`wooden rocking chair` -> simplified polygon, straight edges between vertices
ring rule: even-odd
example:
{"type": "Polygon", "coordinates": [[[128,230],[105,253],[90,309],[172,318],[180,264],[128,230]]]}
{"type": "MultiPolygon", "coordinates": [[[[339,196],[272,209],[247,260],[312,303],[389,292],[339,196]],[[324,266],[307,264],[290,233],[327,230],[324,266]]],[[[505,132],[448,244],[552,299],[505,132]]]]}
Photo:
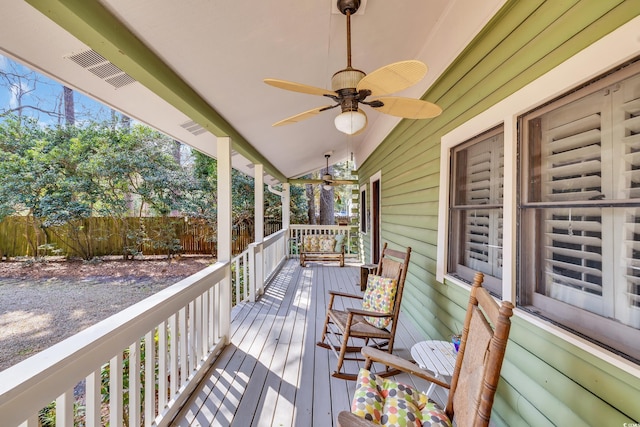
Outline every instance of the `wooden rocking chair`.
{"type": "MultiPolygon", "coordinates": [[[[360,361],[366,360],[359,354],[364,346],[371,346],[392,353],[406,274],[409,263],[411,248],[407,248],[405,252],[389,249],[385,242],[378,266],[374,274],[369,274],[367,289],[364,296],[335,291],[329,291],[330,298],[321,340],[316,344],[321,347],[333,350],[338,358],[336,369],[331,376],[344,379],[353,380],[357,379],[357,372],[348,373],[342,372],[345,360],[360,361]],[[342,310],[334,309],[334,302],[336,297],[362,300],[362,308],[349,308],[342,310]],[[349,345],[349,340],[362,342],[362,345],[349,345]],[[346,353],[356,353],[356,355],[347,357],[346,353]],[[385,301],[379,305],[374,301],[385,301]]],[[[394,370],[388,370],[379,374],[389,376],[398,372],[394,370]]]]}
{"type": "Polygon", "coordinates": [[[450,425],[453,420],[458,427],[479,426],[488,426],[495,394],[506,349],[513,307],[510,302],[504,302],[499,306],[481,285],[483,277],[481,273],[477,273],[473,285],[463,328],[463,332],[452,379],[450,384],[435,379],[430,372],[420,368],[414,363],[372,348],[364,348],[362,351],[367,361],[359,376],[351,412],[342,411],[338,416],[339,427],[356,427],[371,426],[381,424],[371,421],[385,416],[387,412],[413,421],[412,426],[418,420],[432,420],[432,425],[450,425]],[[392,381],[377,378],[367,370],[374,361],[417,376],[449,390],[448,400],[445,409],[440,408],[423,393],[404,385],[400,386],[392,381]],[[385,402],[386,396],[393,396],[397,400],[385,402]],[[398,407],[392,408],[388,405],[398,404],[398,407]],[[395,386],[395,392],[390,392],[395,386]],[[377,407],[386,409],[381,411],[377,407]]]}

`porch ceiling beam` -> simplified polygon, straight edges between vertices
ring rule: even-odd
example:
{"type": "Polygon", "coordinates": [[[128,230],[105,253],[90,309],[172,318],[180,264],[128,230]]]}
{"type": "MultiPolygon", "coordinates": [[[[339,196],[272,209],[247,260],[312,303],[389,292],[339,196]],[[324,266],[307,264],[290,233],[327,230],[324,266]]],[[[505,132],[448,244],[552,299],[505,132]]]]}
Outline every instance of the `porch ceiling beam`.
{"type": "Polygon", "coordinates": [[[217,137],[231,137],[233,149],[254,163],[262,164],[268,174],[282,182],[287,182],[287,177],[274,166],[192,88],[141,41],[120,21],[98,2],[82,0],[24,0],[89,47],[99,53],[150,90],[209,131],[217,137]]]}
{"type": "MultiPolygon", "coordinates": [[[[290,184],[323,184],[325,181],[321,179],[289,179],[286,181],[290,184]]],[[[359,183],[358,180],[356,180],[336,179],[341,183],[338,185],[356,185],[359,183]]]]}

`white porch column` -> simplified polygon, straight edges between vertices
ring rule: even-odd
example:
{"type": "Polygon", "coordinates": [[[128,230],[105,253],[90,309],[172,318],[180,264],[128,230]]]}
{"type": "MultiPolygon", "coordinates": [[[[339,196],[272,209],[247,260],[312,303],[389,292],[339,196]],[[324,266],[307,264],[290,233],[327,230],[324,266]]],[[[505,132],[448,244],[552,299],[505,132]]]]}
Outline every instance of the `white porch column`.
{"type": "Polygon", "coordinates": [[[290,199],[291,201],[290,192],[290,183],[283,183],[282,186],[281,202],[282,204],[282,228],[286,230],[290,225],[290,199]]]}
{"type": "Polygon", "coordinates": [[[264,239],[264,166],[261,164],[255,164],[254,169],[255,176],[254,177],[254,198],[255,220],[255,242],[260,244],[264,239]]]}
{"type": "Polygon", "coordinates": [[[255,231],[255,243],[257,243],[256,258],[255,262],[256,278],[255,282],[256,290],[258,295],[262,294],[264,289],[264,261],[263,257],[264,253],[263,243],[264,239],[264,166],[261,164],[255,164],[254,171],[254,201],[255,231]]]}
{"type": "Polygon", "coordinates": [[[218,175],[217,190],[218,201],[217,224],[217,261],[229,263],[225,269],[225,278],[220,284],[220,300],[221,298],[219,319],[220,325],[220,334],[228,345],[229,344],[231,308],[232,301],[231,296],[231,278],[232,238],[231,234],[232,230],[232,202],[231,179],[231,141],[229,137],[219,137],[217,140],[217,171],[218,175]]]}

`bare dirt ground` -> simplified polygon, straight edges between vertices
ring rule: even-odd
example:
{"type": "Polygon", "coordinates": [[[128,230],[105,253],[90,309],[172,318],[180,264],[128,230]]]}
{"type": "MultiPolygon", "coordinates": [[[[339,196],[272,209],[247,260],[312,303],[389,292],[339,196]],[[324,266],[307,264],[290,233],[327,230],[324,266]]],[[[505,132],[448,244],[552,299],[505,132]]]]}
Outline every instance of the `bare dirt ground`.
{"type": "Polygon", "coordinates": [[[46,262],[7,261],[0,262],[0,371],[5,369],[54,344],[193,274],[213,263],[214,259],[210,257],[183,257],[179,259],[153,258],[142,260],[126,261],[116,258],[95,262],[69,261],[62,259],[53,259],[46,262]]]}

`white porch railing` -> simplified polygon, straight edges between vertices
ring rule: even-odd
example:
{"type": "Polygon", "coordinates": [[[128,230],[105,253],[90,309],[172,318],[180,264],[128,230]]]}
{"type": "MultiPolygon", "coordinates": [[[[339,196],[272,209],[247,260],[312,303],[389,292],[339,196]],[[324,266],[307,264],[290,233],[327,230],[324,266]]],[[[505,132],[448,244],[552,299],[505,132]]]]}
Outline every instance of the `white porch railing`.
{"type": "Polygon", "coordinates": [[[287,255],[286,248],[286,242],[287,230],[281,230],[265,238],[263,242],[250,244],[247,249],[232,260],[232,287],[235,298],[235,303],[250,301],[255,301],[256,295],[261,294],[265,284],[269,282],[277,272],[285,260],[287,255]],[[263,285],[256,285],[261,282],[263,285]],[[262,281],[259,276],[263,277],[262,281]]]}
{"type": "Polygon", "coordinates": [[[37,427],[39,411],[55,400],[56,427],[72,427],[76,415],[74,390],[83,389],[85,398],[83,411],[86,427],[100,426],[108,422],[111,427],[121,427],[127,420],[129,426],[165,426],[169,424],[228,341],[228,326],[231,308],[231,263],[235,266],[233,277],[236,302],[244,301],[261,292],[265,283],[274,276],[286,258],[286,231],[279,231],[228,263],[217,263],[175,284],[107,319],[0,373],[0,426],[37,427]],[[267,281],[255,277],[259,269],[267,281]],[[108,413],[108,419],[102,418],[104,413],[108,413]]]}
{"type": "Polygon", "coordinates": [[[299,256],[299,245],[305,235],[328,234],[332,235],[341,234],[345,234],[345,256],[357,257],[359,255],[358,246],[358,232],[354,230],[352,226],[328,225],[290,225],[289,230],[289,243],[287,248],[289,257],[294,256],[299,256]]]}

